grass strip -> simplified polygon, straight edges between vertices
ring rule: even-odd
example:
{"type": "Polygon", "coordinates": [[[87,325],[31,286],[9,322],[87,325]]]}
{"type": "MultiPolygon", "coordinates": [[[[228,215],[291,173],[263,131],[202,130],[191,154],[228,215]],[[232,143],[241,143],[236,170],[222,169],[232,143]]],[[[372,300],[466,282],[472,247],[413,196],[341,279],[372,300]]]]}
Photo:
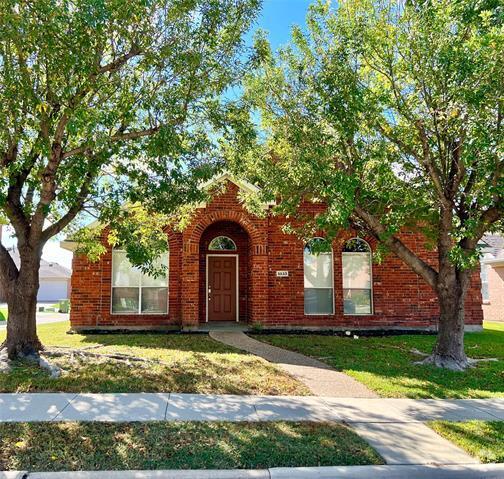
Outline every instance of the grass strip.
{"type": "Polygon", "coordinates": [[[383,464],[383,460],[368,444],[347,427],[336,423],[321,423],[269,422],[265,423],[197,422],[96,423],[89,422],[69,422],[65,423],[26,423],[0,424],[0,470],[56,471],[67,470],[210,469],[259,469],[274,467],[383,464]]]}

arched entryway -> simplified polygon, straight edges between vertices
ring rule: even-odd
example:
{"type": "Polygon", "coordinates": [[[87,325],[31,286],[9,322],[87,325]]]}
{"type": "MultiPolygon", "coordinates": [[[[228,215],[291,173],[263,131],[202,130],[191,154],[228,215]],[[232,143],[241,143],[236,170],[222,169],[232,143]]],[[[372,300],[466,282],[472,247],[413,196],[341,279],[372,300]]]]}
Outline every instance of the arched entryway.
{"type": "Polygon", "coordinates": [[[199,247],[199,322],[219,322],[223,321],[238,322],[247,322],[249,318],[249,306],[250,290],[249,286],[250,256],[249,250],[250,246],[249,236],[245,229],[237,222],[225,220],[213,223],[206,228],[201,235],[199,247]]]}
{"type": "Polygon", "coordinates": [[[184,329],[197,329],[199,325],[206,322],[206,263],[207,245],[213,235],[223,234],[227,230],[232,239],[239,243],[241,241],[239,237],[247,239],[247,245],[242,247],[237,244],[239,259],[239,268],[246,268],[246,278],[239,289],[240,298],[239,303],[239,319],[251,323],[259,323],[264,320],[268,312],[268,258],[267,245],[268,223],[266,218],[254,218],[244,212],[227,206],[212,211],[200,210],[191,223],[182,233],[183,251],[181,262],[182,279],[181,284],[181,301],[182,325],[184,329]],[[242,288],[246,284],[246,291],[242,288]]]}

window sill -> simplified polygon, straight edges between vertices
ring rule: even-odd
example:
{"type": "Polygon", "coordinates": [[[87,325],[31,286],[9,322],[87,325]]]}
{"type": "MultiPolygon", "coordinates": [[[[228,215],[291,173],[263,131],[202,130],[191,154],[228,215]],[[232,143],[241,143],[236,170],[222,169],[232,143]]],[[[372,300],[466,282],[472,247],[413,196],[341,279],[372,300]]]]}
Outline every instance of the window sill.
{"type": "Polygon", "coordinates": [[[111,312],[112,317],[113,316],[164,316],[168,315],[168,312],[155,312],[151,313],[139,312],[111,312]]]}

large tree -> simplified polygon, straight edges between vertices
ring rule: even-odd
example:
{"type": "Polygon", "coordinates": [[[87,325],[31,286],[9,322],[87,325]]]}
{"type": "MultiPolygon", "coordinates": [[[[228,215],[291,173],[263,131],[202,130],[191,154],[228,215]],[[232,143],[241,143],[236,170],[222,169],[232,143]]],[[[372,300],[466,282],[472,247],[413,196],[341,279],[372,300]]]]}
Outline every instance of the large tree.
{"type": "Polygon", "coordinates": [[[5,215],[14,231],[21,264],[16,265],[9,250],[0,244],[0,282],[7,295],[9,314],[5,347],[10,358],[36,356],[42,345],[37,337],[35,319],[41,251],[48,240],[64,230],[83,209],[90,208],[106,221],[120,212],[120,203],[144,201],[146,207],[162,204],[172,206],[187,199],[196,185],[198,175],[188,175],[196,169],[204,177],[216,158],[213,154],[225,109],[220,100],[242,71],[242,36],[256,16],[259,6],[256,0],[0,0],[0,215],[5,215]],[[192,179],[188,184],[181,180],[188,177],[192,179]]]}
{"type": "Polygon", "coordinates": [[[440,311],[437,342],[427,362],[454,369],[464,369],[468,363],[464,348],[464,303],[471,275],[478,264],[478,243],[485,231],[501,229],[504,212],[503,155],[502,142],[504,64],[503,9],[499,1],[441,0],[418,1],[372,0],[346,0],[333,7],[327,2],[320,2],[310,7],[306,29],[294,28],[291,44],[274,54],[263,34],[257,38],[257,50],[262,59],[261,67],[250,74],[246,83],[245,100],[260,113],[253,118],[262,125],[256,147],[251,150],[245,162],[232,160],[233,167],[263,182],[263,195],[280,200],[276,211],[296,218],[299,204],[308,198],[325,202],[327,209],[306,226],[325,229],[330,237],[342,228],[353,227],[376,238],[381,248],[393,252],[429,284],[437,295],[440,311]],[[420,231],[425,235],[425,243],[437,248],[438,262],[432,265],[401,241],[400,232],[406,229],[420,231]]]}

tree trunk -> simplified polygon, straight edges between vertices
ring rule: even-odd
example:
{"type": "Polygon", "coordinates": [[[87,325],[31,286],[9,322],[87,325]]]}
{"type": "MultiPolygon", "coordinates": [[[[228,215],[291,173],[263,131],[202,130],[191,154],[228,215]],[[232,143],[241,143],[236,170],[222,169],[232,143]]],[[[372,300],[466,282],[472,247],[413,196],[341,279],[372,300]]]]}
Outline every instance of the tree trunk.
{"type": "Polygon", "coordinates": [[[459,371],[464,370],[469,364],[464,348],[464,323],[465,309],[464,305],[470,277],[470,271],[461,271],[452,266],[448,266],[448,271],[441,270],[440,278],[442,278],[438,287],[438,299],[440,311],[437,340],[432,353],[424,362],[437,365],[436,366],[459,371]]]}
{"type": "Polygon", "coordinates": [[[7,337],[3,346],[7,348],[8,359],[27,358],[37,358],[42,346],[36,331],[36,318],[37,296],[39,285],[40,256],[31,251],[20,251],[21,261],[18,278],[6,285],[8,310],[7,337]]]}

